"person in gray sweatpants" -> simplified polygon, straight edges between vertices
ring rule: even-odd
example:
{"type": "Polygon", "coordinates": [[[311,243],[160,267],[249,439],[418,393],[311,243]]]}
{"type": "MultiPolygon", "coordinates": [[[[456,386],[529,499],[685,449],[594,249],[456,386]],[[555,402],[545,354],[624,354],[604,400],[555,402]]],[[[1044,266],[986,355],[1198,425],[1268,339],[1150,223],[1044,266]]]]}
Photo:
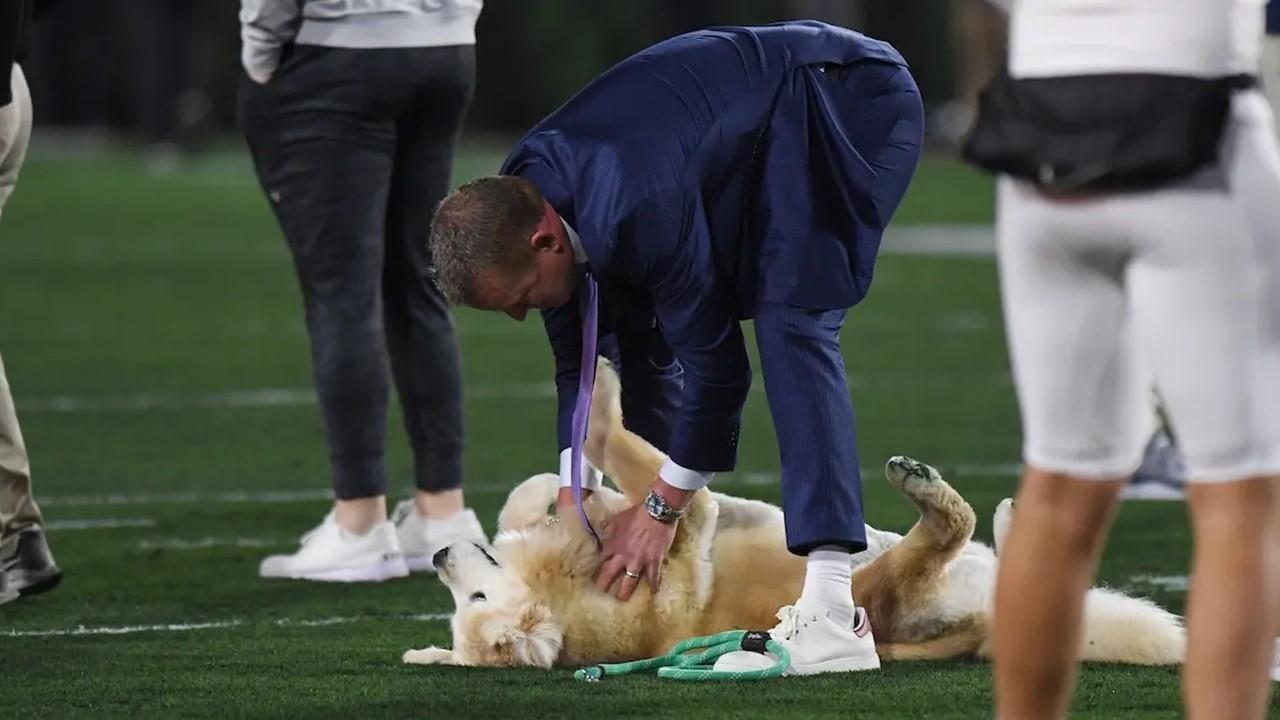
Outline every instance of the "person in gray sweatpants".
{"type": "Polygon", "coordinates": [[[256,173],[290,249],[301,290],[332,474],[335,508],[293,554],[265,558],[260,576],[333,581],[379,581],[430,569],[435,551],[456,541],[485,541],[483,530],[461,497],[463,422],[460,354],[448,306],[432,281],[426,245],[433,210],[448,189],[456,139],[474,88],[476,26],[481,0],[360,0],[241,0],[244,77],[238,102],[238,119],[252,153],[256,173]],[[386,509],[385,428],[391,383],[395,382],[414,456],[415,499],[399,504],[389,523],[386,509]]]}

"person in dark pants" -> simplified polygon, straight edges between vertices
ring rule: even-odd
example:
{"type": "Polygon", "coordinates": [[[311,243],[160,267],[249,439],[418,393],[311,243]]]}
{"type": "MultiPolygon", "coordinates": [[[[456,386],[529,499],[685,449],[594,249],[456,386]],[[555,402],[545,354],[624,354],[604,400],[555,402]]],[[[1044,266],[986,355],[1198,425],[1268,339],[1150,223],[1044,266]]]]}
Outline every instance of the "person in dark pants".
{"type": "MultiPolygon", "coordinates": [[[[597,587],[628,600],[643,578],[655,590],[680,517],[692,494],[735,465],[740,422],[752,375],[740,322],[754,321],[764,383],[779,442],[788,549],[807,558],[806,582],[797,603],[781,610],[773,635],[790,653],[789,675],[878,669],[871,624],[851,596],[851,554],[867,548],[852,404],[839,340],[846,312],[868,294],[882,233],[896,211],[919,161],[923,132],[922,100],[904,58],[890,45],[833,25],[802,20],[759,27],[720,27],[677,36],[642,51],[608,70],[526,134],[504,164],[501,175],[464,184],[440,205],[430,238],[438,284],[452,300],[519,319],[540,308],[555,357],[559,405],[559,443],[571,493],[563,489],[557,505],[571,508],[596,479],[578,480],[581,443],[596,355],[617,346],[627,423],[669,455],[645,502],[613,518],[605,534],[597,587]]],[[[720,670],[772,663],[757,653],[731,653],[716,662],[720,670]]]]}
{"type": "Polygon", "coordinates": [[[463,431],[460,354],[447,303],[431,280],[426,244],[433,209],[447,191],[456,137],[474,89],[474,25],[480,12],[480,0],[450,0],[411,8],[390,0],[368,0],[355,15],[344,0],[242,0],[245,74],[237,112],[259,179],[286,237],[302,291],[316,383],[331,462],[336,507],[293,554],[265,558],[259,571],[262,576],[334,581],[380,581],[430,569],[435,551],[457,541],[486,541],[475,514],[464,506],[461,488],[463,431]],[[388,522],[384,454],[386,420],[391,382],[397,387],[414,456],[415,499],[401,503],[388,522]]]}

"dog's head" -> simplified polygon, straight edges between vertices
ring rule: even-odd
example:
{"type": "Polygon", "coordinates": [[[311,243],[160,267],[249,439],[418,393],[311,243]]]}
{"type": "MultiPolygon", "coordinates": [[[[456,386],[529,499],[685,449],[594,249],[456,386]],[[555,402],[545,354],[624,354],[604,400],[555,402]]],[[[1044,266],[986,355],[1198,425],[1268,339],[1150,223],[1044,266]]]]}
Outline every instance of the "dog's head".
{"type": "Polygon", "coordinates": [[[485,548],[475,543],[457,543],[437,553],[434,563],[440,578],[453,594],[456,610],[452,620],[453,650],[462,664],[492,667],[510,667],[529,666],[550,668],[558,657],[563,643],[563,633],[549,609],[533,599],[528,587],[485,548]]]}

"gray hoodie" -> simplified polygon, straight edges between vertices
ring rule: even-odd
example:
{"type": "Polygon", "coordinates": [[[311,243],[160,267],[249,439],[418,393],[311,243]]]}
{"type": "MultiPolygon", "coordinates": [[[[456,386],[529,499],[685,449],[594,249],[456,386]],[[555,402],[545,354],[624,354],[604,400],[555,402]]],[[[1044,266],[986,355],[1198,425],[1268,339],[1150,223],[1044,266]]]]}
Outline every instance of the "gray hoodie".
{"type": "Polygon", "coordinates": [[[291,41],[303,44],[350,48],[425,47],[475,44],[475,23],[481,12],[483,0],[241,0],[242,62],[248,75],[257,82],[267,82],[278,66],[283,46],[291,41]]]}

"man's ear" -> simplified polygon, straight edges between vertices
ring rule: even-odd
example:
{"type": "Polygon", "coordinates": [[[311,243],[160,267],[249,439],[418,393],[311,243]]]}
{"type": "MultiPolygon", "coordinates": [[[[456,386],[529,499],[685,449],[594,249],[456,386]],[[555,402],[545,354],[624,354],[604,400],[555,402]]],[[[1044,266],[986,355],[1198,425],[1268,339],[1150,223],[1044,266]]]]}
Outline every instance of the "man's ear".
{"type": "Polygon", "coordinates": [[[559,253],[565,250],[564,243],[561,242],[554,232],[541,228],[536,229],[530,239],[530,246],[535,253],[542,252],[546,252],[559,253]]]}

